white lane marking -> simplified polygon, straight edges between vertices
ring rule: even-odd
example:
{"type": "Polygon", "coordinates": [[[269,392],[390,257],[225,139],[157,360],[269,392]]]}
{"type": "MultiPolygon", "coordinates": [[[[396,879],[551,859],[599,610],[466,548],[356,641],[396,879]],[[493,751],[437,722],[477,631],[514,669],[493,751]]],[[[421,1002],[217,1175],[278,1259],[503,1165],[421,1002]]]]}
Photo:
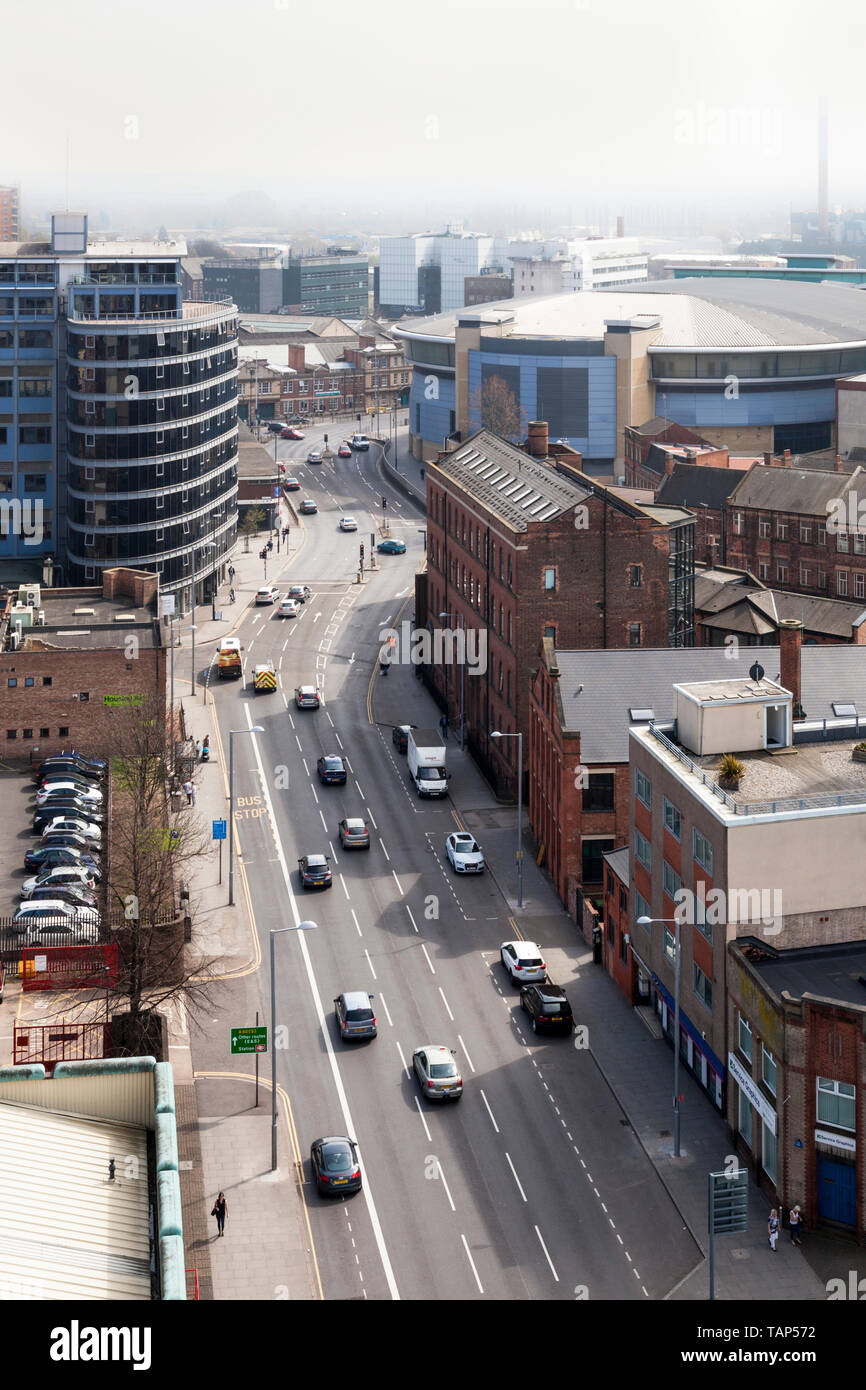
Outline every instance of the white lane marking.
{"type": "Polygon", "coordinates": [[[527,1197],[514,1167],[514,1165],[507,1151],[506,1150],[505,1157],[510,1167],[516,1183],[520,1192],[521,1196],[525,1203],[527,1202],[527,1197]]]}
{"type": "Polygon", "coordinates": [[[395,1040],[395,1044],[401,1059],[401,1063],[408,1079],[411,1079],[411,1071],[405,1060],[399,1041],[395,1040]]]}
{"type": "Polygon", "coordinates": [[[350,896],[347,888],[345,882],[344,877],[341,872],[339,876],[341,884],[347,900],[348,901],[350,900],[350,896]]]}
{"type": "Polygon", "coordinates": [[[370,957],[369,952],[365,947],[364,953],[368,961],[369,966],[374,979],[377,980],[377,976],[370,957]]]}
{"type": "Polygon", "coordinates": [[[284,652],[288,643],[288,637],[287,637],[282,646],[281,651],[284,652]]]}
{"type": "Polygon", "coordinates": [[[540,1242],[550,1268],[556,1282],[559,1282],[559,1277],[556,1271],[538,1226],[536,1225],[534,1228],[540,1242]]]}
{"type": "Polygon", "coordinates": [[[415,931],[417,933],[420,931],[416,923],[411,910],[407,903],[406,909],[415,931]]]}
{"type": "Polygon", "coordinates": [[[385,1013],[389,1023],[389,1026],[393,1027],[393,1022],[390,1015],[387,1004],[383,995],[379,994],[379,998],[385,1011],[385,1013]]]}
{"type": "Polygon", "coordinates": [[[471,1070],[474,1074],[475,1069],[465,1044],[460,1034],[458,1034],[458,1040],[463,1050],[471,1070]]]}
{"type": "Polygon", "coordinates": [[[369,806],[367,806],[367,814],[375,829],[378,831],[378,827],[374,819],[370,810],[369,806]]]}
{"type": "Polygon", "coordinates": [[[390,857],[385,846],[381,836],[379,836],[381,846],[385,855],[386,859],[390,862],[390,857]]]}
{"type": "MultiPolygon", "coordinates": [[[[304,932],[298,932],[298,942],[337,1094],[346,1134],[355,1136],[358,1132],[352,1118],[324,1011],[304,932]]],[[[393,1300],[400,1301],[400,1296],[369,1179],[363,1163],[364,1175],[363,1194],[390,1294],[393,1300]]],[[[281,842],[276,831],[275,844],[286,893],[295,927],[299,927],[302,920],[292,886],[281,842]]],[[[273,826],[278,825],[264,769],[257,734],[252,739],[262,787],[273,826]]],[[[248,702],[244,707],[249,728],[254,727],[248,702]]]]}
{"type": "Polygon", "coordinates": [[[394,870],[391,871],[398,889],[401,895],[404,895],[404,891],[394,870]]]}
{"type": "Polygon", "coordinates": [[[417,1095],[413,1097],[429,1143],[432,1143],[432,1139],[421,1104],[417,1095]]]}
{"type": "Polygon", "coordinates": [[[350,762],[347,757],[344,760],[347,768],[350,773],[354,776],[354,772],[350,762]]]}
{"type": "MultiPolygon", "coordinates": [[[[328,843],[332,858],[335,864],[338,864],[339,862],[334,849],[333,843],[329,839],[328,843]]],[[[327,829],[327,825],[325,828],[327,829]]]]}
{"type": "Polygon", "coordinates": [[[309,777],[310,776],[309,767],[307,763],[305,758],[302,757],[302,761],[305,768],[306,775],[309,777]]]}
{"type": "Polygon", "coordinates": [[[312,619],[313,623],[317,622],[321,616],[321,611],[317,611],[312,619]]]}
{"type": "Polygon", "coordinates": [[[363,935],[354,909],[350,909],[351,915],[354,921],[359,937],[363,935]]]}
{"type": "Polygon", "coordinates": [[[362,800],[365,800],[365,795],[360,785],[356,778],[356,785],[360,796],[362,800]]]}
{"type": "Polygon", "coordinates": [[[442,988],[440,985],[439,991],[450,1020],[454,1022],[454,1017],[442,988]]]}
{"type": "Polygon", "coordinates": [[[320,807],[319,811],[320,817],[322,821],[323,826],[326,832],[328,828],[323,814],[320,807]]]}
{"type": "Polygon", "coordinates": [[[483,1295],[484,1291],[473,1259],[465,1235],[461,1233],[461,1240],[463,1244],[465,1252],[470,1263],[476,1282],[479,1292],[483,1295]]]}
{"type": "Polygon", "coordinates": [[[334,722],[330,715],[328,711],[326,711],[326,715],[333,728],[334,726],[334,722]]]}
{"type": "Polygon", "coordinates": [[[317,805],[319,804],[319,799],[315,787],[311,784],[311,790],[317,805]]]}
{"type": "Polygon", "coordinates": [[[295,736],[299,751],[302,751],[302,746],[298,737],[297,734],[295,736]]]}
{"type": "MultiPolygon", "coordinates": [[[[288,716],[291,728],[294,730],[295,728],[294,721],[292,716],[290,712],[288,712],[288,716]]],[[[288,701],[287,704],[288,706],[288,701]]]]}
{"type": "Polygon", "coordinates": [[[496,1133],[500,1132],[484,1092],[483,1089],[480,1089],[481,1096],[487,1110],[496,1133]]]}
{"type": "Polygon", "coordinates": [[[342,750],[344,746],[338,734],[335,733],[335,737],[336,741],[342,750]]]}
{"type": "Polygon", "coordinates": [[[422,942],[421,948],[432,974],[436,974],[434,967],[426,950],[426,946],[422,942]]]}
{"type": "Polygon", "coordinates": [[[437,1159],[436,1162],[439,1176],[441,1180],[447,1196],[452,1212],[457,1212],[442,1168],[441,1162],[437,1159]]]}

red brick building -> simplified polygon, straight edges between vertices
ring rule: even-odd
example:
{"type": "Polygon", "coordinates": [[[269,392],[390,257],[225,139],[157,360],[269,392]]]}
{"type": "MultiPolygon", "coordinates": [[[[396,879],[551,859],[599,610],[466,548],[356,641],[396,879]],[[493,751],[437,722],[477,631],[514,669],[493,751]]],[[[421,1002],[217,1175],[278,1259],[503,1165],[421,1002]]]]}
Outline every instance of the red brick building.
{"type": "Polygon", "coordinates": [[[653,486],[641,481],[642,471],[651,447],[657,443],[684,447],[713,448],[712,444],[693,431],[678,423],[658,415],[640,426],[624,426],[625,483],[629,486],[653,486]]]}
{"type": "Polygon", "coordinates": [[[603,910],[603,962],[608,973],[626,997],[637,1002],[637,983],[638,975],[631,947],[630,884],[629,877],[629,848],[625,847],[604,854],[605,872],[603,910]]]}
{"type": "Polygon", "coordinates": [[[461,681],[458,665],[435,659],[425,673],[452,720],[459,721],[462,684],[468,745],[499,792],[516,794],[516,739],[490,740],[491,731],[529,734],[529,675],[538,665],[538,643],[545,636],[557,647],[685,647],[693,644],[693,517],[683,509],[631,504],[579,470],[580,456],[565,448],[549,458],[546,423],[530,424],[530,455],[487,431],[480,431],[427,468],[428,627],[464,628],[478,643],[478,660],[461,681]]]}

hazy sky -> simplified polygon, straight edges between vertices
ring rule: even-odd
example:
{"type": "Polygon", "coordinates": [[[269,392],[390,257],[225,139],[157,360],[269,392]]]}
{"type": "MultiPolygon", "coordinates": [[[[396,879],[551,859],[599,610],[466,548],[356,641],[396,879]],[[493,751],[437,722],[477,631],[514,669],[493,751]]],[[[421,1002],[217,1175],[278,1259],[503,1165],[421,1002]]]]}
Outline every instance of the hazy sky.
{"type": "Polygon", "coordinates": [[[330,0],[326,5],[302,0],[78,0],[44,0],[38,7],[12,0],[4,7],[0,134],[0,182],[21,182],[25,213],[65,203],[67,136],[71,146],[70,206],[85,209],[217,201],[247,190],[262,190],[298,219],[377,216],[437,223],[482,207],[532,223],[598,209],[643,205],[685,210],[710,203],[736,221],[751,212],[815,205],[818,99],[823,91],[830,97],[830,202],[863,206],[866,6],[856,0],[832,0],[822,5],[771,0],[469,0],[330,0]]]}

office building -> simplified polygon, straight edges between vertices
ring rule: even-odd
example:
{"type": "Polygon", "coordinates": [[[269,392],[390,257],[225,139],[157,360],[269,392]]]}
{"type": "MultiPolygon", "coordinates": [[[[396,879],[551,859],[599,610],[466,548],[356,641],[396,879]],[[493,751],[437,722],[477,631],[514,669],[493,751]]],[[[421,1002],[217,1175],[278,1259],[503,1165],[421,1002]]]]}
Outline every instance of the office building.
{"type": "Polygon", "coordinates": [[[507,240],[482,233],[465,233],[461,223],[454,223],[444,232],[380,238],[379,298],[383,317],[398,318],[407,313],[435,314],[447,312],[464,307],[465,283],[467,277],[478,277],[485,271],[507,273],[507,240]]]}
{"type": "Polygon", "coordinates": [[[20,218],[19,209],[20,191],[17,186],[0,186],[0,243],[9,242],[18,242],[20,234],[20,218]]]}
{"type": "Polygon", "coordinates": [[[320,256],[289,257],[283,269],[282,302],[289,312],[295,314],[332,315],[342,318],[363,318],[368,314],[370,305],[369,261],[364,255],[337,253],[320,256]]]}

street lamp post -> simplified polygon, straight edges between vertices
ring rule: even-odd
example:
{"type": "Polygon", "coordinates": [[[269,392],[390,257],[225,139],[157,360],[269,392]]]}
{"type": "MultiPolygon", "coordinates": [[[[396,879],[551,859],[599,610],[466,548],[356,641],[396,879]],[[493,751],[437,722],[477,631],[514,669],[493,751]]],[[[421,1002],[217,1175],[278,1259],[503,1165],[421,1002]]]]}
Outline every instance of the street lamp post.
{"type": "Polygon", "coordinates": [[[265,732],[262,726],[253,726],[246,729],[229,731],[229,747],[230,751],[229,768],[229,870],[228,874],[229,884],[229,896],[228,901],[229,905],[234,905],[233,886],[233,812],[234,808],[233,787],[233,770],[234,766],[233,749],[233,739],[236,734],[253,734],[265,732]]]}
{"type": "Polygon", "coordinates": [[[171,752],[170,763],[173,774],[175,770],[175,752],[176,748],[174,708],[174,655],[175,643],[173,631],[174,615],[173,612],[170,616],[170,642],[171,646],[170,665],[170,706],[171,752]]]}
{"type": "Polygon", "coordinates": [[[644,916],[637,918],[637,923],[645,927],[657,924],[675,927],[675,985],[674,1000],[675,1004],[674,1015],[674,1094],[673,1099],[674,1121],[674,1157],[680,1158],[680,1118],[679,1085],[680,1031],[679,1023],[680,1013],[680,924],[678,919],[657,919],[644,916]]]}
{"type": "Polygon", "coordinates": [[[491,738],[518,738],[518,800],[517,823],[517,844],[516,859],[517,863],[518,907],[523,907],[523,861],[522,826],[522,732],[512,733],[504,733],[500,731],[491,731],[491,738]]]}
{"type": "MultiPolygon", "coordinates": [[[[465,678],[466,660],[465,627],[464,616],[462,612],[457,615],[460,627],[463,633],[463,650],[461,664],[460,699],[460,752],[464,751],[465,747],[465,678]]],[[[440,619],[451,620],[454,615],[449,612],[439,613],[440,619]]]]}
{"type": "Polygon", "coordinates": [[[275,1027],[276,1001],[275,962],[275,939],[276,935],[292,931],[303,931],[316,929],[317,924],[311,921],[303,921],[292,927],[270,929],[271,1020],[270,1037],[271,1061],[272,1117],[271,1170],[275,1171],[277,1167],[277,1105],[275,1027]]]}

